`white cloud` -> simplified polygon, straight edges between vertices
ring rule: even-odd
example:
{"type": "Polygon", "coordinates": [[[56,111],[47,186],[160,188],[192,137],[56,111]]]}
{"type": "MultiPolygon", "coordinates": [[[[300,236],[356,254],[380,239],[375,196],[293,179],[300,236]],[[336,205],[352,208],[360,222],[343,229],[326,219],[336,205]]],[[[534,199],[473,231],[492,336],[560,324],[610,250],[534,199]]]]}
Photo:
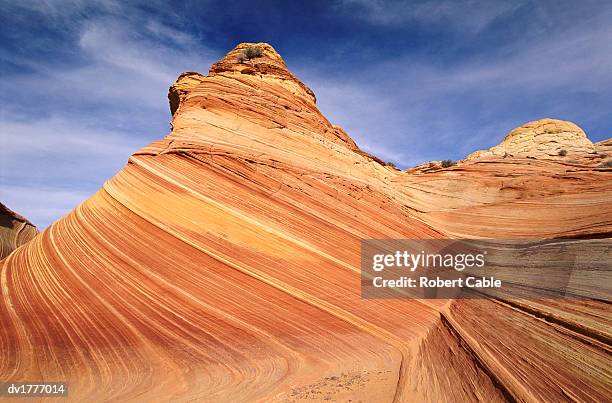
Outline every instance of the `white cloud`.
{"type": "Polygon", "coordinates": [[[150,18],[145,25],[148,33],[154,35],[156,38],[164,40],[171,40],[173,43],[182,47],[186,47],[197,46],[198,39],[191,35],[170,27],[150,18]]]}
{"type": "MultiPolygon", "coordinates": [[[[166,97],[168,87],[182,71],[193,70],[204,73],[218,56],[201,43],[201,39],[156,20],[131,3],[110,1],[49,0],[25,1],[11,4],[41,14],[50,20],[49,26],[68,34],[72,48],[62,41],[62,50],[69,48],[70,62],[52,63],[7,52],[0,55],[8,64],[23,66],[26,72],[2,81],[3,93],[11,95],[2,106],[0,129],[3,139],[0,160],[1,200],[43,227],[82,201],[121,167],[133,151],[163,135],[170,118],[166,97]]],[[[542,110],[551,117],[571,118],[568,113],[588,117],[608,115],[607,105],[582,105],[571,98],[578,92],[611,96],[612,31],[605,14],[559,21],[562,11],[537,6],[539,35],[493,49],[486,46],[460,60],[438,59],[430,54],[397,54],[337,73],[346,55],[341,45],[330,50],[330,57],[337,61],[332,66],[292,65],[297,75],[316,92],[320,109],[333,123],[340,124],[365,150],[405,168],[428,160],[462,157],[475,149],[496,144],[508,130],[525,121],[541,117],[542,110]]],[[[432,25],[434,30],[449,26],[461,38],[473,38],[502,16],[513,11],[521,3],[481,2],[477,9],[472,1],[398,2],[347,0],[340,2],[340,10],[368,22],[397,29],[403,24],[432,25]]]]}
{"type": "Polygon", "coordinates": [[[10,6],[19,9],[35,12],[48,18],[57,19],[62,19],[80,14],[81,12],[89,7],[93,7],[99,11],[119,13],[122,10],[121,3],[115,0],[21,0],[17,2],[11,2],[10,6]]]}
{"type": "Polygon", "coordinates": [[[68,212],[103,184],[105,180],[113,175],[123,166],[134,151],[145,145],[149,141],[132,136],[127,132],[121,132],[91,127],[86,122],[73,122],[61,117],[51,117],[43,119],[18,122],[0,119],[0,131],[3,137],[3,146],[0,152],[0,200],[11,207],[42,228],[68,212]]]}
{"type": "Polygon", "coordinates": [[[182,34],[158,22],[145,24],[144,29],[125,25],[115,20],[101,19],[86,24],[80,35],[79,46],[85,56],[92,62],[121,70],[128,74],[147,77],[150,81],[162,83],[166,88],[176,77],[177,71],[183,70],[185,66],[206,67],[210,60],[205,58],[206,52],[202,49],[184,49],[162,44],[158,39],[162,37],[168,38],[173,42],[192,45],[196,40],[186,34],[182,34]],[[155,35],[154,39],[149,38],[151,33],[155,35]]]}
{"type": "Polygon", "coordinates": [[[5,99],[0,116],[0,132],[3,138],[0,153],[0,199],[42,228],[59,218],[96,190],[125,164],[130,155],[143,146],[165,135],[171,117],[167,101],[168,88],[181,72],[189,70],[207,70],[215,57],[196,38],[174,29],[119,3],[92,3],[64,0],[40,3],[26,2],[20,5],[42,14],[53,21],[53,25],[71,35],[75,46],[69,54],[75,60],[68,63],[50,63],[45,60],[28,60],[16,55],[3,55],[16,65],[26,64],[33,72],[14,75],[2,82],[5,99]],[[80,12],[92,6],[107,13],[94,19],[84,17],[80,12]]]}
{"type": "Polygon", "coordinates": [[[465,33],[475,33],[479,32],[500,16],[518,9],[525,1],[503,2],[495,1],[459,0],[413,1],[363,0],[341,0],[338,4],[338,9],[352,14],[371,23],[383,25],[394,25],[416,23],[431,25],[436,24],[461,30],[465,33]]]}
{"type": "Polygon", "coordinates": [[[55,154],[63,158],[92,158],[121,157],[125,159],[139,147],[145,145],[129,134],[88,127],[85,123],[72,122],[60,117],[51,117],[39,120],[31,120],[27,122],[17,122],[0,119],[0,130],[3,134],[3,156],[4,162],[14,155],[20,157],[31,157],[43,154],[55,154]]]}
{"type": "Polygon", "coordinates": [[[87,192],[76,190],[57,188],[52,188],[21,186],[7,186],[3,185],[0,189],[0,198],[4,204],[28,219],[41,230],[54,221],[65,215],[89,197],[91,194],[87,192]]]}
{"type": "Polygon", "coordinates": [[[433,63],[430,57],[402,56],[381,60],[341,74],[329,74],[325,66],[302,66],[297,73],[316,92],[321,110],[331,121],[344,127],[363,148],[386,159],[394,160],[404,167],[435,159],[460,158],[477,149],[496,145],[509,130],[527,121],[545,117],[571,119],[575,116],[598,117],[609,112],[606,104],[596,106],[577,103],[574,97],[578,94],[607,94],[611,96],[612,68],[612,27],[603,19],[593,18],[572,26],[523,42],[475,54],[464,60],[449,60],[445,63],[433,63]]]}

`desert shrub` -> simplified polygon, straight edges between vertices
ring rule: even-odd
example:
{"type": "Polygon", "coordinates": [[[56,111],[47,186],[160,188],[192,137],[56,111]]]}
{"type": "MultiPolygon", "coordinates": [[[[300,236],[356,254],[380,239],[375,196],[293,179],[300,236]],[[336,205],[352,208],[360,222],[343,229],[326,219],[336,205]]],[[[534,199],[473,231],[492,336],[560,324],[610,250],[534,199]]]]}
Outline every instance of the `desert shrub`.
{"type": "Polygon", "coordinates": [[[612,168],[612,159],[609,159],[601,163],[601,167],[608,168],[612,168]]]}
{"type": "Polygon", "coordinates": [[[449,159],[441,161],[441,165],[443,168],[447,168],[456,165],[456,162],[452,160],[449,159]]]}
{"type": "Polygon", "coordinates": [[[563,149],[561,149],[558,151],[558,155],[561,156],[566,156],[567,154],[567,150],[563,149]]]}
{"type": "Polygon", "coordinates": [[[391,162],[387,162],[386,165],[387,166],[389,166],[393,168],[397,168],[395,164],[396,163],[391,162]]]}
{"type": "Polygon", "coordinates": [[[248,60],[262,56],[262,51],[260,48],[253,46],[249,46],[241,51],[240,53],[239,60],[241,63],[248,60]]]}

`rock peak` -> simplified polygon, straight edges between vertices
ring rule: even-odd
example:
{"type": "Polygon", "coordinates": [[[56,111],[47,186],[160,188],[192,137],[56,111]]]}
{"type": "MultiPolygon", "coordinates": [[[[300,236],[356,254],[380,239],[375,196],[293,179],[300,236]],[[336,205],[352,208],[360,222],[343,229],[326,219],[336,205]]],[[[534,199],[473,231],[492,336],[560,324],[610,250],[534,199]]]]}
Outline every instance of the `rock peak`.
{"type": "Polygon", "coordinates": [[[492,148],[492,150],[496,149],[502,153],[507,153],[513,155],[540,156],[555,156],[569,152],[575,152],[584,153],[593,151],[593,147],[592,143],[581,128],[572,122],[548,118],[528,122],[514,129],[507,134],[502,142],[497,146],[492,148]]]}
{"type": "Polygon", "coordinates": [[[582,155],[594,152],[594,146],[580,127],[569,121],[547,118],[528,122],[510,131],[499,144],[485,151],[481,150],[470,154],[467,159],[476,159],[488,156],[505,156],[542,158],[559,157],[582,155]]]}
{"type": "Polygon", "coordinates": [[[251,70],[256,70],[263,74],[276,73],[288,73],[288,69],[283,59],[271,45],[263,43],[241,43],[236,46],[221,59],[212,65],[209,72],[212,75],[224,72],[240,72],[247,71],[247,75],[251,70]]]}
{"type": "Polygon", "coordinates": [[[500,145],[505,143],[512,142],[516,139],[531,140],[541,137],[550,137],[550,140],[554,140],[553,136],[567,134],[568,139],[586,139],[587,137],[584,131],[578,126],[572,122],[549,118],[545,118],[528,122],[514,129],[508,133],[500,145]]]}
{"type": "Polygon", "coordinates": [[[283,59],[271,45],[264,43],[240,43],[212,66],[207,76],[194,72],[183,72],[170,88],[168,96],[172,115],[172,132],[162,141],[140,150],[138,154],[181,152],[208,152],[210,145],[214,144],[232,148],[232,153],[253,161],[259,159],[268,163],[273,154],[274,164],[282,160],[295,166],[297,154],[304,154],[304,164],[310,165],[313,158],[318,158],[318,169],[324,166],[331,170],[340,168],[349,170],[353,168],[355,154],[362,158],[361,162],[368,165],[372,160],[382,173],[388,174],[388,169],[381,167],[382,161],[360,149],[344,130],[328,121],[317,108],[314,93],[289,71],[283,59]]]}
{"type": "Polygon", "coordinates": [[[220,60],[212,65],[209,72],[209,76],[232,73],[238,74],[257,75],[284,80],[291,81],[298,84],[311,100],[316,103],[316,98],[313,92],[289,71],[289,69],[280,55],[270,44],[261,42],[259,43],[240,43],[220,60]]]}
{"type": "Polygon", "coordinates": [[[168,95],[172,116],[176,111],[189,92],[198,87],[204,79],[219,76],[238,78],[246,76],[257,77],[268,82],[283,86],[310,104],[316,104],[315,93],[290,72],[281,56],[270,44],[262,43],[240,43],[218,61],[211,66],[208,77],[196,72],[185,72],[181,74],[170,88],[168,95]]]}

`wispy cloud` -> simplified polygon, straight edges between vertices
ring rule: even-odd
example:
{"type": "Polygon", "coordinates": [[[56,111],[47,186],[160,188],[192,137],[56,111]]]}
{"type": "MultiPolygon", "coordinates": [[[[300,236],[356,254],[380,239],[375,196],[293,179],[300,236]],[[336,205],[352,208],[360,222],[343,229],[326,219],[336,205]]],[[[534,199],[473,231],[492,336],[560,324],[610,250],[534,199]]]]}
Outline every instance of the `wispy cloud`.
{"type": "Polygon", "coordinates": [[[55,53],[66,52],[66,42],[72,45],[65,61],[45,60],[20,54],[2,53],[3,60],[22,68],[3,79],[1,99],[3,103],[0,124],[3,146],[0,152],[0,177],[3,201],[42,228],[73,208],[125,164],[130,153],[167,133],[170,114],[165,100],[168,87],[182,71],[209,67],[214,57],[199,41],[197,37],[177,30],[132,7],[112,2],[91,3],[65,0],[66,1],[26,2],[18,4],[66,35],[63,48],[55,53]],[[92,18],[92,4],[95,12],[92,18]]]}
{"type": "Polygon", "coordinates": [[[134,150],[166,134],[170,117],[166,99],[168,86],[184,70],[207,72],[209,65],[238,41],[269,40],[279,49],[293,72],[316,92],[320,109],[334,123],[342,125],[361,147],[404,168],[433,159],[461,158],[476,149],[489,147],[499,142],[507,131],[524,122],[546,116],[576,121],[595,141],[610,135],[609,105],[612,101],[612,32],[612,6],[593,0],[518,1],[434,0],[403,1],[343,0],[309,8],[290,2],[249,7],[211,2],[168,5],[160,0],[44,0],[3,3],[0,28],[1,85],[0,98],[0,190],[0,199],[42,227],[63,215],[115,173],[134,150]]]}
{"type": "Polygon", "coordinates": [[[28,216],[23,215],[31,221],[41,229],[47,226],[40,223],[50,223],[69,212],[94,193],[80,190],[39,186],[35,187],[10,185],[0,188],[0,197],[7,206],[18,206],[20,214],[25,211],[30,215],[28,216]]]}
{"type": "MultiPolygon", "coordinates": [[[[517,43],[507,43],[502,46],[484,49],[460,58],[446,58],[442,63],[428,55],[397,55],[362,65],[350,71],[340,70],[323,65],[301,66],[299,73],[317,94],[320,107],[330,120],[344,127],[362,147],[404,167],[434,159],[461,158],[476,149],[489,147],[498,143],[509,130],[526,121],[547,117],[573,120],[586,128],[610,112],[602,98],[612,99],[612,28],[603,14],[582,19],[580,24],[568,25],[517,43]]],[[[606,133],[590,133],[594,140],[600,140],[606,133]]]]}
{"type": "Polygon", "coordinates": [[[11,159],[11,154],[32,157],[46,153],[51,153],[63,157],[77,157],[81,155],[85,158],[90,158],[121,155],[128,156],[141,144],[136,138],[132,138],[128,133],[115,132],[108,130],[89,127],[83,122],[75,123],[60,117],[52,117],[39,120],[30,120],[26,123],[13,120],[0,120],[0,130],[3,134],[3,146],[10,151],[6,157],[11,159]],[[81,153],[74,155],[75,150],[81,151],[81,153]]]}
{"type": "Polygon", "coordinates": [[[377,24],[387,25],[414,24],[434,24],[439,26],[448,27],[470,33],[478,33],[497,18],[520,7],[526,1],[515,1],[511,2],[495,1],[459,0],[415,1],[362,0],[342,0],[337,3],[337,8],[341,11],[349,13],[361,19],[377,24]]]}
{"type": "Polygon", "coordinates": [[[61,117],[52,117],[24,122],[9,120],[3,117],[0,121],[0,131],[3,137],[3,146],[0,152],[0,177],[2,184],[0,188],[0,200],[20,213],[42,228],[69,211],[100,187],[104,180],[116,173],[126,162],[131,153],[147,143],[147,140],[135,138],[128,132],[114,131],[93,127],[85,122],[73,122],[61,117]]]}

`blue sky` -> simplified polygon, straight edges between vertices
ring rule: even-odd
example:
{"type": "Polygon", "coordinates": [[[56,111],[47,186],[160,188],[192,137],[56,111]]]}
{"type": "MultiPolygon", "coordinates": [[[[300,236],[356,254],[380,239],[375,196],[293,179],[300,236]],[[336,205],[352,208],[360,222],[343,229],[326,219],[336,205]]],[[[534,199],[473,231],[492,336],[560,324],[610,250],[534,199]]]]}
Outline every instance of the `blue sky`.
{"type": "Polygon", "coordinates": [[[269,42],[278,50],[294,73],[316,92],[320,109],[334,123],[343,126],[361,147],[404,168],[431,160],[462,158],[470,152],[497,144],[509,130],[529,120],[548,117],[575,121],[595,141],[610,137],[612,130],[612,3],[604,1],[479,1],[465,0],[413,1],[346,0],[328,1],[160,2],[154,1],[0,0],[0,145],[0,200],[43,228],[78,205],[120,169],[134,150],[168,134],[170,117],[166,96],[168,87],[183,70],[206,73],[211,64],[240,42],[269,42]]]}

